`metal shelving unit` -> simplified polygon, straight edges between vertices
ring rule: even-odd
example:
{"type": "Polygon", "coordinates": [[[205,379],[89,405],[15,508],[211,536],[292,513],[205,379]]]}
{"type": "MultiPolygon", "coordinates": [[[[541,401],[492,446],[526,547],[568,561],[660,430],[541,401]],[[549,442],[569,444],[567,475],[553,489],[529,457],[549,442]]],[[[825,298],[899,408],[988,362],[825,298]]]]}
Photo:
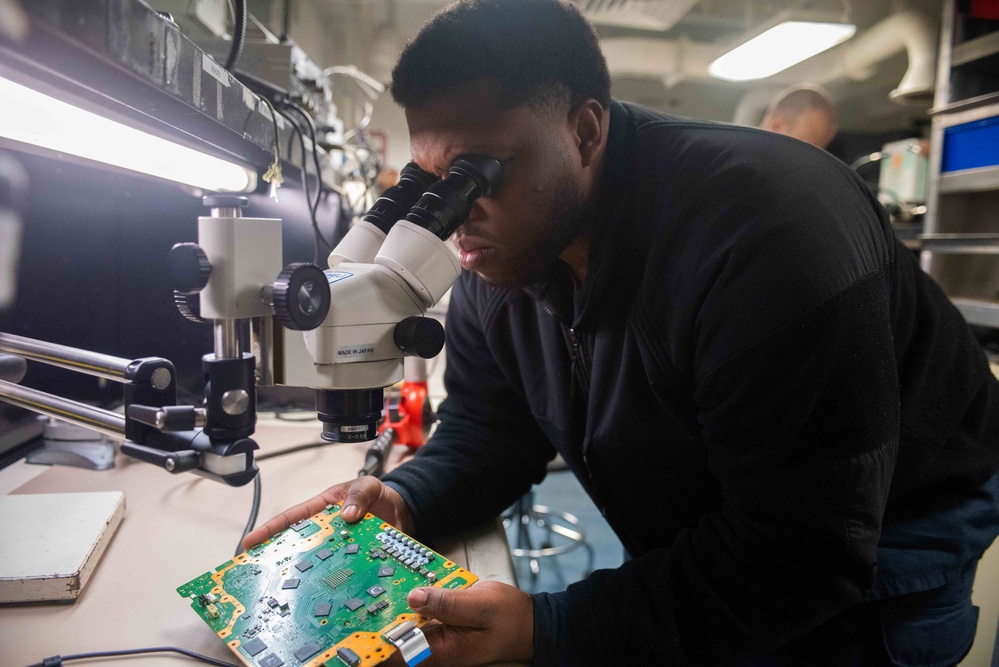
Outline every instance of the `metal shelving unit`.
{"type": "Polygon", "coordinates": [[[999,122],[999,24],[963,15],[956,0],[944,0],[936,91],[932,119],[930,173],[924,234],[920,236],[922,267],[938,281],[970,323],[999,328],[999,141],[978,140],[979,135],[990,139],[993,125],[999,122]]]}

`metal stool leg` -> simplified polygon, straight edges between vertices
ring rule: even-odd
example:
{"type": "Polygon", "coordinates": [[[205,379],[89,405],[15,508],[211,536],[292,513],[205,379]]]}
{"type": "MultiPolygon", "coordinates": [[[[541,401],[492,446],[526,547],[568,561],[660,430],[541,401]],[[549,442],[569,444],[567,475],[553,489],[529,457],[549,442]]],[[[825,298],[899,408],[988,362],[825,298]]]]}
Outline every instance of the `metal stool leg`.
{"type": "Polygon", "coordinates": [[[581,547],[585,549],[587,554],[587,566],[583,576],[587,576],[593,571],[594,553],[592,546],[588,543],[585,528],[577,517],[567,512],[559,511],[544,505],[534,504],[534,495],[533,489],[522,497],[504,519],[504,524],[508,526],[517,521],[517,536],[515,544],[510,550],[513,557],[527,559],[532,581],[535,581],[540,573],[540,559],[558,556],[581,547]],[[541,531],[543,536],[540,546],[536,547],[531,533],[532,526],[541,531]]]}

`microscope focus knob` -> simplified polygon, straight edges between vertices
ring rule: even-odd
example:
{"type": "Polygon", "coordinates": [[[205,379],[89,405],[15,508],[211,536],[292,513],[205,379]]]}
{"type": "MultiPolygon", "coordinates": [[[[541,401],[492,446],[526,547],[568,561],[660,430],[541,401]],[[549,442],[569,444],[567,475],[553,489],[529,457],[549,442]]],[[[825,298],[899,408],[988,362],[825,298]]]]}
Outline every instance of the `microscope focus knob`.
{"type": "Polygon", "coordinates": [[[394,341],[399,350],[409,356],[414,356],[426,359],[434,358],[443,349],[445,338],[443,326],[436,319],[424,317],[413,316],[403,320],[396,325],[394,332],[394,341]]]}
{"type": "Polygon", "coordinates": [[[174,302],[181,315],[190,321],[196,323],[206,323],[206,321],[200,317],[200,297],[196,294],[186,294],[178,291],[174,291],[174,302]]]}
{"type": "Polygon", "coordinates": [[[168,269],[174,290],[183,294],[194,294],[202,290],[208,284],[212,271],[211,262],[202,248],[195,243],[179,243],[172,247],[168,256],[168,269]]]}
{"type": "Polygon", "coordinates": [[[289,264],[279,275],[273,285],[272,298],[275,317],[283,327],[293,330],[307,331],[319,327],[327,316],[331,303],[329,283],[325,274],[317,265],[306,263],[289,264]]]}

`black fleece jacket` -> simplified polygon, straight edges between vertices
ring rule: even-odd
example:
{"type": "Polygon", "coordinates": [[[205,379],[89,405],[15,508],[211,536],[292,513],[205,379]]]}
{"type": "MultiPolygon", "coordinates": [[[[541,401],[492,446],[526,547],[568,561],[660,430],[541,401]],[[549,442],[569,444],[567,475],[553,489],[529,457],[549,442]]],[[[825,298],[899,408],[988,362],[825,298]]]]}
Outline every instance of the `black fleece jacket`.
{"type": "Polygon", "coordinates": [[[634,558],[618,569],[599,571],[560,594],[534,596],[536,664],[715,664],[775,647],[873,594],[895,594],[945,582],[951,569],[985,548],[957,534],[938,557],[905,558],[920,541],[900,536],[896,548],[904,556],[877,568],[882,531],[925,515],[981,485],[999,469],[999,386],[961,316],[893,235],[886,215],[860,180],[835,158],[795,140],[751,129],[671,118],[615,101],[585,285],[575,291],[562,264],[529,290],[503,290],[465,272],[454,288],[447,320],[447,397],[436,434],[414,459],[386,477],[410,504],[421,536],[449,532],[493,517],[540,480],[556,451],[563,456],[634,558]]]}

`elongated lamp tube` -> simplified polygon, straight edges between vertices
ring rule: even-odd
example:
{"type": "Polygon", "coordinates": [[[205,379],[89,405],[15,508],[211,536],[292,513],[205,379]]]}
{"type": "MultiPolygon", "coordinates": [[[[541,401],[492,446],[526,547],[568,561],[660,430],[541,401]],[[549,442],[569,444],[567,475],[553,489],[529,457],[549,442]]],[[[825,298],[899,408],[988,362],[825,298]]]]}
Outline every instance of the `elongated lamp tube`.
{"type": "Polygon", "coordinates": [[[842,23],[824,23],[805,21],[785,21],[742,44],[718,58],[709,65],[708,72],[713,77],[730,81],[746,81],[768,77],[837,45],[849,39],[856,32],[856,26],[842,23]]]}
{"type": "Polygon", "coordinates": [[[15,141],[103,163],[211,191],[246,192],[256,186],[256,173],[246,168],[101,116],[4,78],[0,77],[0,136],[15,141]]]}

